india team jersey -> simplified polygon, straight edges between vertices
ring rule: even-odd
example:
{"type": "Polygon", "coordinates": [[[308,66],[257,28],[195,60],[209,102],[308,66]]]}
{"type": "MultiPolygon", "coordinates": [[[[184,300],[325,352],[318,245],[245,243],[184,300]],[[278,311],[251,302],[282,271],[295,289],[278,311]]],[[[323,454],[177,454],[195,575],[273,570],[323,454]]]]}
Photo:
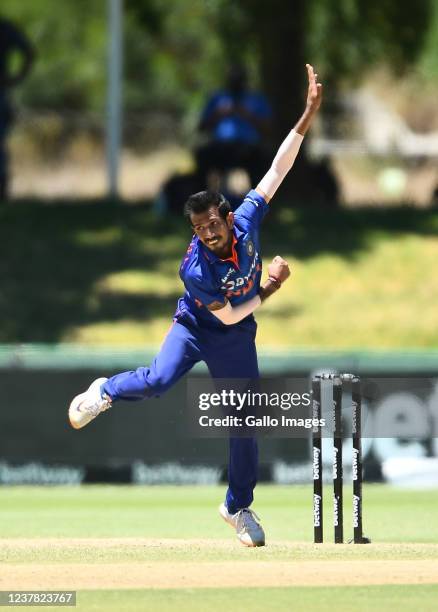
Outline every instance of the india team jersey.
{"type": "Polygon", "coordinates": [[[234,307],[258,294],[262,271],[262,263],[260,254],[259,227],[269,207],[263,197],[252,189],[234,213],[232,257],[224,260],[219,258],[194,235],[180,266],[180,275],[185,287],[184,297],[179,300],[175,318],[186,313],[196,318],[199,323],[209,326],[221,327],[225,325],[206,308],[214,302],[226,303],[227,298],[234,307]]]}

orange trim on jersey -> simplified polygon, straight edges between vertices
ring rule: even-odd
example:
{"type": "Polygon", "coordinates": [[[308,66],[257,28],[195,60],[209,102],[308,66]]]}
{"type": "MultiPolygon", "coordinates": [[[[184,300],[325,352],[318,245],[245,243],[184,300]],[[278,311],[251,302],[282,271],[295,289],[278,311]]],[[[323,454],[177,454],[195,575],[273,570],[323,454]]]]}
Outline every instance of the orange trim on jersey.
{"type": "Polygon", "coordinates": [[[221,261],[230,261],[240,270],[237,253],[235,247],[237,240],[236,236],[233,233],[233,239],[231,247],[232,249],[232,256],[224,259],[221,259],[221,261]]]}
{"type": "Polygon", "coordinates": [[[248,283],[243,289],[243,295],[245,295],[253,288],[254,284],[254,280],[251,278],[248,283]]]}

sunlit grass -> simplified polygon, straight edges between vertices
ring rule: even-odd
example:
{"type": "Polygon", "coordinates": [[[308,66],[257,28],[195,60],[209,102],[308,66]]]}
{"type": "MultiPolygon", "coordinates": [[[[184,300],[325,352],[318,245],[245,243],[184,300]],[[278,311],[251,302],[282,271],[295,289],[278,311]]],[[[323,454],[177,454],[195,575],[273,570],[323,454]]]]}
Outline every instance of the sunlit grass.
{"type": "MultiPolygon", "coordinates": [[[[8,257],[0,271],[0,314],[3,324],[0,331],[0,342],[83,342],[94,345],[159,345],[169,327],[178,298],[184,293],[178,270],[191,236],[190,228],[180,216],[154,217],[148,206],[108,205],[102,202],[79,206],[62,203],[48,207],[32,203],[0,209],[0,240],[8,257]]],[[[332,210],[279,206],[268,216],[261,233],[265,269],[275,255],[280,254],[290,262],[294,275],[279,291],[257,311],[259,346],[328,349],[390,349],[438,346],[438,276],[435,271],[438,258],[438,214],[432,210],[414,210],[406,206],[390,209],[332,210]]]]}
{"type": "Polygon", "coordinates": [[[438,296],[438,279],[434,266],[438,256],[438,241],[433,238],[403,236],[392,240],[382,239],[376,241],[370,250],[351,261],[335,255],[321,255],[307,261],[300,261],[285,255],[292,263],[293,276],[277,295],[264,305],[257,314],[259,325],[258,339],[260,344],[272,344],[308,347],[315,346],[347,348],[373,347],[386,348],[410,346],[436,346],[438,342],[438,313],[434,297],[438,296]]]}
{"type": "MultiPolygon", "coordinates": [[[[280,346],[336,348],[374,348],[429,347],[438,345],[438,311],[434,297],[438,295],[438,276],[435,272],[435,263],[438,259],[438,240],[432,237],[402,236],[389,239],[379,235],[368,250],[351,259],[332,254],[322,254],[306,260],[299,260],[292,254],[282,253],[292,266],[292,278],[257,313],[259,346],[280,346]]],[[[77,326],[65,335],[64,340],[89,343],[121,345],[160,344],[170,324],[175,302],[163,302],[163,306],[145,320],[130,320],[123,317],[116,321],[105,321],[77,326]]],[[[89,298],[98,302],[110,294],[119,294],[143,296],[146,305],[149,297],[170,298],[184,291],[178,273],[179,260],[173,258],[165,260],[152,270],[126,270],[109,274],[97,281],[89,298]]],[[[264,269],[271,261],[264,259],[264,269]]]]}
{"type": "Polygon", "coordinates": [[[127,320],[119,320],[116,325],[112,322],[101,322],[93,324],[81,326],[72,330],[65,337],[66,342],[80,343],[87,345],[108,345],[124,347],[128,345],[133,347],[137,346],[160,347],[169,328],[172,322],[171,316],[167,317],[158,317],[146,323],[127,320]]]}
{"type": "Polygon", "coordinates": [[[182,283],[175,279],[175,274],[157,271],[150,271],[125,270],[127,271],[116,272],[108,275],[97,282],[94,289],[96,293],[103,294],[110,292],[139,295],[144,295],[146,299],[149,294],[165,296],[173,295],[179,283],[182,291],[182,283]]]}
{"type": "MultiPolygon", "coordinates": [[[[313,545],[312,506],[312,486],[259,484],[256,489],[254,507],[260,515],[267,535],[267,546],[253,549],[240,546],[231,529],[218,517],[217,506],[224,496],[226,486],[149,486],[3,487],[0,511],[0,560],[4,576],[24,576],[22,588],[30,590],[26,583],[37,575],[45,577],[41,589],[47,588],[46,580],[63,580],[72,574],[78,586],[84,575],[94,577],[93,590],[77,587],[78,608],[110,612],[121,610],[155,610],[184,612],[234,610],[329,611],[334,610],[367,612],[372,609],[399,612],[436,609],[438,587],[433,573],[438,557],[438,529],[435,521],[438,490],[407,490],[365,483],[364,488],[364,527],[373,544],[362,546],[332,544],[332,505],[324,504],[325,545],[313,545]],[[194,568],[197,574],[211,577],[210,587],[167,588],[157,584],[147,589],[134,581],[126,588],[126,579],[136,575],[147,576],[156,569],[170,581],[179,579],[181,573],[189,580],[194,568]],[[261,566],[266,572],[272,568],[279,579],[287,572],[294,586],[246,586],[261,566]],[[379,572],[379,584],[356,584],[356,569],[364,564],[372,573],[379,572]],[[235,589],[220,585],[228,569],[242,577],[242,586],[235,589]],[[401,564],[409,568],[413,584],[391,584],[401,564]],[[300,570],[313,567],[312,579],[300,586],[300,570]],[[102,567],[112,581],[112,589],[102,587],[99,571],[102,567]],[[334,582],[329,586],[318,586],[322,572],[334,582]],[[434,578],[431,584],[424,584],[424,571],[434,578]]],[[[351,534],[350,487],[344,489],[345,509],[345,538],[351,534]]]]}

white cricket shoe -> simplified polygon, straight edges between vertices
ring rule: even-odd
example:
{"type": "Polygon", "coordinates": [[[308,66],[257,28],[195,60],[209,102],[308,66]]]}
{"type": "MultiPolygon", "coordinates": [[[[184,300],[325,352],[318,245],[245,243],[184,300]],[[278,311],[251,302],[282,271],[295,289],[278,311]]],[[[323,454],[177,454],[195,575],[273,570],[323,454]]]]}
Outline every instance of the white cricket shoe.
{"type": "Polygon", "coordinates": [[[103,377],[94,380],[86,391],[74,397],[69,408],[69,418],[71,426],[76,429],[82,428],[101,413],[111,407],[111,399],[106,394],[102,397],[100,389],[102,384],[109,380],[103,377]]]}
{"type": "Polygon", "coordinates": [[[222,518],[233,527],[235,528],[237,536],[241,543],[249,547],[265,546],[265,534],[260,522],[259,518],[254,511],[248,508],[244,508],[233,514],[229,513],[227,508],[223,502],[219,507],[219,512],[222,518]]]}

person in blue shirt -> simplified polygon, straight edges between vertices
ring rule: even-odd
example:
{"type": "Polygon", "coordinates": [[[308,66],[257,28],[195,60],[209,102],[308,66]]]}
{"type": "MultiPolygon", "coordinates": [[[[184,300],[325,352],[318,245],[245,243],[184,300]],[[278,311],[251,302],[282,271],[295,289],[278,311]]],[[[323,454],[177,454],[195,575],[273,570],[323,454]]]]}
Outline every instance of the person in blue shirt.
{"type": "MultiPolygon", "coordinates": [[[[95,380],[86,391],[73,398],[69,408],[69,418],[72,426],[78,430],[119,400],[137,400],[161,395],[202,359],[205,363],[214,379],[257,379],[259,375],[255,342],[256,324],[253,313],[267,299],[280,288],[290,275],[288,264],[278,255],[268,267],[268,278],[262,283],[262,265],[259,236],[261,223],[269,208],[269,202],[293,164],[304,136],[320,106],[323,89],[311,65],[306,65],[309,79],[306,110],[281,145],[269,169],[255,189],[250,191],[234,213],[222,194],[211,191],[203,191],[190,196],[185,205],[185,214],[193,229],[194,235],[180,266],[180,275],[185,287],[184,296],[179,300],[171,328],[165,339],[161,349],[150,366],[95,380]]],[[[250,507],[257,478],[257,442],[254,437],[230,437],[229,470],[229,484],[224,503],[220,505],[219,512],[223,519],[235,528],[238,539],[247,546],[260,546],[265,544],[265,535],[259,519],[250,507]]]]}
{"type": "Polygon", "coordinates": [[[197,168],[201,180],[204,185],[209,184],[209,172],[213,170],[223,172],[237,168],[241,168],[247,171],[251,184],[255,185],[267,165],[267,158],[263,141],[269,129],[272,113],[271,107],[263,94],[249,89],[247,83],[247,74],[245,68],[241,64],[235,63],[230,67],[225,88],[214,93],[208,100],[202,112],[200,121],[199,128],[208,138],[207,142],[199,147],[195,152],[197,168]]]}

